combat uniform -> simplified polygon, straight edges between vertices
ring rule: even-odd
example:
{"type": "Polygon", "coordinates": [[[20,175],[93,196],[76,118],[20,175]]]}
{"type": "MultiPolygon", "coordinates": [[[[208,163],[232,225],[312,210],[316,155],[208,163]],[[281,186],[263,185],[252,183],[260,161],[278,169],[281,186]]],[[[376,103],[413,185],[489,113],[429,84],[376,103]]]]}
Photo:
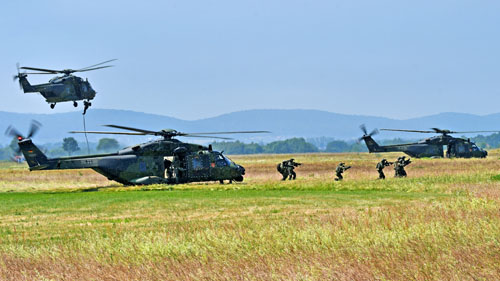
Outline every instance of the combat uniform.
{"type": "Polygon", "coordinates": [[[335,181],[339,181],[343,180],[343,178],[342,173],[346,171],[348,169],[352,167],[350,166],[345,166],[345,163],[339,163],[339,164],[336,168],[336,174],[337,178],[335,178],[335,181]]]}
{"type": "Polygon", "coordinates": [[[277,165],[277,170],[283,175],[282,180],[286,180],[287,178],[290,180],[295,180],[296,178],[296,174],[294,170],[297,166],[301,165],[301,163],[299,163],[295,162],[293,158],[292,159],[283,161],[283,162],[277,165]]]}
{"type": "Polygon", "coordinates": [[[286,180],[287,179],[289,174],[288,171],[288,160],[286,160],[279,164],[278,164],[277,168],[278,172],[282,175],[282,181],[286,180]]]}
{"type": "Polygon", "coordinates": [[[385,179],[385,173],[384,175],[383,169],[387,166],[391,165],[392,164],[385,159],[381,159],[383,160],[378,163],[377,162],[376,168],[379,174],[379,179],[385,179]]]}
{"type": "Polygon", "coordinates": [[[405,172],[405,167],[411,163],[411,161],[410,159],[406,160],[404,155],[403,157],[399,157],[398,159],[394,164],[395,173],[395,177],[406,177],[407,175],[406,170],[405,172]]]}

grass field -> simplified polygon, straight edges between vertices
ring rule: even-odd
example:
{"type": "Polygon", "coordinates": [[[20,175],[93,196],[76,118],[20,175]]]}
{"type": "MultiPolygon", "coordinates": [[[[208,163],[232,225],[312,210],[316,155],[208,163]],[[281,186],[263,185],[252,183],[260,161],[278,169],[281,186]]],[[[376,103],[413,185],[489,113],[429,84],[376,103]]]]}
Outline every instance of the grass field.
{"type": "Polygon", "coordinates": [[[399,154],[326,154],[292,155],[303,165],[297,169],[298,180],[282,182],[274,166],[291,155],[268,155],[236,156],[231,158],[246,168],[247,176],[243,183],[228,185],[209,183],[172,186],[157,185],[153,186],[123,187],[90,170],[31,172],[23,165],[0,162],[0,280],[371,280],[375,279],[390,280],[500,280],[500,176],[500,151],[492,151],[487,159],[417,159],[407,168],[408,178],[394,180],[392,167],[386,168],[387,181],[377,181],[376,162],[382,158],[395,159],[399,154]],[[341,161],[354,166],[345,173],[345,182],[334,182],[334,168],[341,161]]]}

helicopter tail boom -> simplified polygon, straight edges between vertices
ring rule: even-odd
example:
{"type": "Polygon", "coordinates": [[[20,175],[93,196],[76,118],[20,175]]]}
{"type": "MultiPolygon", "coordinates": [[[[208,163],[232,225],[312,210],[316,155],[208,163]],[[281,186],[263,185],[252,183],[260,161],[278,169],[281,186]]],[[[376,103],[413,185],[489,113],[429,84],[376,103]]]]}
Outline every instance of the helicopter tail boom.
{"type": "Polygon", "coordinates": [[[28,75],[20,73],[22,74],[20,74],[16,76],[15,77],[19,79],[19,83],[24,93],[38,92],[38,90],[30,84],[26,77],[28,75]]]}
{"type": "Polygon", "coordinates": [[[45,154],[37,147],[32,143],[31,139],[21,139],[18,144],[29,166],[30,170],[41,170],[46,169],[50,166],[49,161],[45,154]]]}
{"type": "Polygon", "coordinates": [[[379,144],[375,142],[371,136],[364,136],[363,139],[370,153],[383,152],[387,152],[387,148],[386,150],[385,147],[377,145],[379,144]]]}

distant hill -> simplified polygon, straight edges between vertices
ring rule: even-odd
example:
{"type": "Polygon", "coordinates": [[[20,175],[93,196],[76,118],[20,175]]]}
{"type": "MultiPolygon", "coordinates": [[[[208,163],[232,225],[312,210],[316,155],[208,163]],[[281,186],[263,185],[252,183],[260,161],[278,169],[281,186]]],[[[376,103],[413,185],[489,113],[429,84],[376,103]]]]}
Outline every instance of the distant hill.
{"type": "MultiPolygon", "coordinates": [[[[100,126],[106,124],[115,124],[154,130],[172,128],[181,131],[190,132],[248,130],[270,130],[272,134],[252,135],[234,135],[236,139],[246,142],[267,142],[295,137],[313,138],[318,137],[328,137],[343,140],[352,140],[361,136],[359,125],[365,123],[369,130],[376,128],[425,129],[433,127],[444,128],[458,131],[467,130],[491,130],[500,129],[500,114],[494,114],[482,116],[458,113],[443,113],[424,117],[401,120],[380,117],[356,115],[348,115],[316,110],[252,110],[235,112],[221,115],[216,117],[191,121],[178,119],[172,117],[125,110],[91,109],[86,116],[86,122],[87,130],[101,130],[106,131],[112,129],[100,126]]],[[[83,122],[81,112],[77,111],[68,113],[42,114],[31,114],[4,112],[0,111],[0,129],[3,133],[11,123],[22,132],[26,132],[32,119],[37,120],[43,124],[43,128],[35,138],[35,142],[43,143],[50,142],[59,142],[64,138],[71,135],[66,132],[74,130],[83,130],[83,122]]],[[[408,139],[422,138],[427,135],[382,132],[376,139],[391,139],[397,137],[408,139]]],[[[123,144],[131,144],[144,141],[149,137],[124,136],[111,136],[116,138],[123,144]]],[[[90,141],[96,141],[105,135],[88,135],[90,141]]],[[[0,138],[0,143],[4,145],[11,140],[2,134],[0,138]]],[[[72,135],[80,141],[84,140],[84,135],[72,135]]],[[[208,142],[202,138],[192,140],[201,143],[208,142]]]]}

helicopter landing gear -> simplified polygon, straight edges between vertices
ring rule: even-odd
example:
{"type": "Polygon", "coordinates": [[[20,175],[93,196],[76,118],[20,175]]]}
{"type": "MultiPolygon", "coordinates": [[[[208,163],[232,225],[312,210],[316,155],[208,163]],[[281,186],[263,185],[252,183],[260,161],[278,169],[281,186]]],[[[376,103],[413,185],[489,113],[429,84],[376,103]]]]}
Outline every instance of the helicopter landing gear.
{"type": "Polygon", "coordinates": [[[78,104],[75,100],[73,103],[74,108],[75,107],[79,106],[78,105],[78,104]]]}
{"type": "Polygon", "coordinates": [[[51,105],[50,103],[50,108],[53,109],[55,108],[56,103],[52,103],[51,105]]]}
{"type": "Polygon", "coordinates": [[[85,115],[88,108],[92,105],[91,102],[87,101],[84,101],[84,110],[83,115],[85,115]]]}

